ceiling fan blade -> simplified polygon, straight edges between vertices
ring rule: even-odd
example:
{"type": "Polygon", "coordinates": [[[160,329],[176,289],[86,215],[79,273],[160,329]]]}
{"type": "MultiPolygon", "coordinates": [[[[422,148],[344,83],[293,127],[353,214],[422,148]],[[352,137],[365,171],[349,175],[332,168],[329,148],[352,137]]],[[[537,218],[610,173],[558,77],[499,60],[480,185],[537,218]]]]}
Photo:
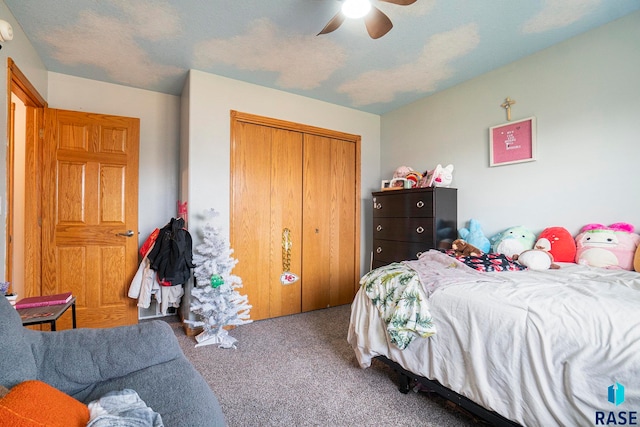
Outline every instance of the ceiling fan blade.
{"type": "Polygon", "coordinates": [[[320,35],[329,33],[334,31],[343,23],[345,19],[345,16],[340,10],[326,25],[317,35],[320,35]]]}
{"type": "Polygon", "coordinates": [[[366,15],[364,19],[367,30],[371,38],[375,39],[379,38],[383,36],[390,31],[393,27],[391,20],[381,11],[375,7],[372,6],[371,11],[366,15]]]}
{"type": "Polygon", "coordinates": [[[416,0],[377,0],[380,1],[390,3],[398,5],[405,6],[410,5],[416,2],[416,0]]]}

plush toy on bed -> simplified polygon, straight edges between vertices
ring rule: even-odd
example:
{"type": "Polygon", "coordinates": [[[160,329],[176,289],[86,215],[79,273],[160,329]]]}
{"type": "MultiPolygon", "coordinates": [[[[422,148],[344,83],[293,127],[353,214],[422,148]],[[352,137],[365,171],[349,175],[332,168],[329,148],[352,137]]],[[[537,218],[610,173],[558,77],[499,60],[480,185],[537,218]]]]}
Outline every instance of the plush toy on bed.
{"type": "Polygon", "coordinates": [[[581,229],[581,233],[576,236],[576,263],[596,267],[602,267],[612,269],[634,270],[634,256],[640,241],[640,235],[633,232],[634,228],[631,224],[625,223],[615,223],[607,227],[601,224],[588,224],[581,229]]]}
{"type": "Polygon", "coordinates": [[[493,253],[500,253],[510,257],[529,249],[533,249],[535,240],[535,235],[525,227],[521,226],[514,226],[516,227],[511,227],[498,234],[493,236],[490,240],[492,247],[493,253]]]}
{"type": "Polygon", "coordinates": [[[540,234],[534,246],[537,248],[539,247],[548,251],[553,257],[556,262],[575,262],[576,252],[576,242],[570,232],[566,229],[562,227],[550,227],[543,230],[540,234]]]}
{"type": "Polygon", "coordinates": [[[484,234],[482,230],[478,221],[474,219],[469,219],[469,228],[462,228],[458,230],[458,234],[460,238],[467,242],[467,243],[476,247],[483,252],[486,253],[490,252],[491,248],[491,244],[488,238],[484,234]]]}
{"type": "Polygon", "coordinates": [[[462,239],[457,239],[452,242],[451,249],[453,250],[453,254],[457,257],[478,256],[482,255],[483,251],[472,245],[462,239]]]}
{"type": "Polygon", "coordinates": [[[527,267],[532,270],[560,269],[560,266],[554,263],[554,258],[551,253],[542,247],[539,246],[533,249],[527,250],[513,256],[513,260],[527,267]]]}

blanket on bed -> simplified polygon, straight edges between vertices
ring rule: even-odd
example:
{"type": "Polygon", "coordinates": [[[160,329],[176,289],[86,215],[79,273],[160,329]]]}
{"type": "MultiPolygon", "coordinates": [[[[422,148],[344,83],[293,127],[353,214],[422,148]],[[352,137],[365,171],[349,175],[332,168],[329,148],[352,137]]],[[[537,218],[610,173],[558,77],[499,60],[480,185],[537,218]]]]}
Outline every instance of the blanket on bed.
{"type": "Polygon", "coordinates": [[[417,337],[429,337],[437,332],[434,324],[428,300],[430,295],[439,288],[451,284],[484,281],[500,281],[496,278],[488,277],[461,262],[435,249],[424,253],[416,260],[393,263],[373,270],[363,276],[360,283],[366,294],[378,310],[386,325],[391,342],[401,349],[405,348],[417,337]]]}

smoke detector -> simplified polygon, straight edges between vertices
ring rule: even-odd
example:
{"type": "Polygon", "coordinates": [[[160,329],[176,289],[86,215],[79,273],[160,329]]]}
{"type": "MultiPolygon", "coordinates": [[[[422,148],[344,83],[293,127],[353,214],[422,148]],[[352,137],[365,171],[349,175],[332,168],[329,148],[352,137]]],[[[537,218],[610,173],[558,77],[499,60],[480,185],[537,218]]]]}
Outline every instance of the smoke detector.
{"type": "Polygon", "coordinates": [[[9,41],[13,39],[13,31],[12,27],[10,23],[4,20],[0,20],[0,42],[9,41]]]}

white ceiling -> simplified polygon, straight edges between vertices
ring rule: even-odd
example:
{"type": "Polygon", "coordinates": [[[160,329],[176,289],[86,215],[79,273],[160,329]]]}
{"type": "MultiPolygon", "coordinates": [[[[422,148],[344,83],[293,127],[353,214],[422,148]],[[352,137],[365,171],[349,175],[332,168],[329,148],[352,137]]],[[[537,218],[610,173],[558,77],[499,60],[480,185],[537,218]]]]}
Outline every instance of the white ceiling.
{"type": "Polygon", "coordinates": [[[409,7],[374,1],[374,5],[391,17],[395,28],[378,40],[370,39],[361,20],[347,21],[336,31],[320,36],[315,36],[341,7],[339,0],[4,0],[40,56],[49,71],[177,95],[181,92],[188,69],[196,69],[378,114],[384,113],[467,80],[640,9],[639,0],[419,0],[409,7]]]}

